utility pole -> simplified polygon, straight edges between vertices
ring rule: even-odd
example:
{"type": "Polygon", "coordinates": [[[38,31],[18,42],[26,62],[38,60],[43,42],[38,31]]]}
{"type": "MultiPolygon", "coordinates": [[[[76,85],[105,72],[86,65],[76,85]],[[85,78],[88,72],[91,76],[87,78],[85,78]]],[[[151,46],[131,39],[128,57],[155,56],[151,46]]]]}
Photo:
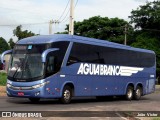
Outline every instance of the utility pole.
{"type": "Polygon", "coordinates": [[[49,34],[52,34],[52,28],[53,20],[50,20],[49,23],[49,34]]]}
{"type": "Polygon", "coordinates": [[[74,34],[74,0],[71,0],[70,3],[70,17],[69,30],[69,34],[72,35],[74,34]]]}
{"type": "Polygon", "coordinates": [[[126,23],[125,28],[124,35],[125,33],[124,45],[127,45],[127,28],[128,30],[127,25],[126,23]]]}
{"type": "Polygon", "coordinates": [[[54,20],[50,20],[49,23],[49,34],[54,34],[53,31],[53,24],[56,24],[54,25],[61,23],[57,20],[52,21],[54,20]]]}

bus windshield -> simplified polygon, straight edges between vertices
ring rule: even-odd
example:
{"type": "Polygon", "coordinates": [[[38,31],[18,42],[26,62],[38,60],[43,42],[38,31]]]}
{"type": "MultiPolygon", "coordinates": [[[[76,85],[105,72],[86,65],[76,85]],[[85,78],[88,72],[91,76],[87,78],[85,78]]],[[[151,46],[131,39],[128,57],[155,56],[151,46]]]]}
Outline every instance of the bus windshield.
{"type": "Polygon", "coordinates": [[[44,74],[44,63],[42,63],[41,55],[45,48],[45,46],[43,45],[32,45],[28,46],[28,45],[23,46],[19,46],[17,45],[14,49],[11,59],[8,72],[8,77],[15,79],[21,79],[23,80],[32,79],[43,76],[44,74]]]}

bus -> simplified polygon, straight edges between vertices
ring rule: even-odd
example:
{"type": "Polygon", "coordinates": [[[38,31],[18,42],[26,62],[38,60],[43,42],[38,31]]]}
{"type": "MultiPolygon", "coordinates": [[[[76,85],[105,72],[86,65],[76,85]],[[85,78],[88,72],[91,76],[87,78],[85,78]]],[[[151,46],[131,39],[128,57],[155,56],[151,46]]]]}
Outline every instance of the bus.
{"type": "Polygon", "coordinates": [[[156,69],[156,60],[155,53],[150,50],[135,48],[128,46],[111,42],[104,40],[95,39],[73,35],[57,34],[53,35],[46,35],[30,37],[20,40],[16,44],[13,50],[4,51],[1,57],[2,62],[4,63],[4,56],[7,54],[11,54],[8,70],[6,90],[9,97],[13,97],[28,98],[32,102],[38,102],[42,98],[54,99],[58,99],[65,104],[70,103],[73,97],[85,97],[94,96],[98,98],[108,96],[125,96],[128,101],[134,99],[139,100],[143,96],[147,94],[153,93],[155,91],[156,69]]]}

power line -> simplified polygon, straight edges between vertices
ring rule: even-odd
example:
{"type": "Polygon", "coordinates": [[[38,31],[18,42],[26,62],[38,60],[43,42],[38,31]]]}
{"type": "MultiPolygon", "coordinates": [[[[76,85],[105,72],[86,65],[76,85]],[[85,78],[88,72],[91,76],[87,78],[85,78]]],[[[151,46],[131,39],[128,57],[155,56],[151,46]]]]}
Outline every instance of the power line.
{"type": "MultiPolygon", "coordinates": [[[[69,16],[66,20],[66,18],[69,13],[69,9],[70,10],[69,8],[65,16],[60,22],[64,22],[65,23],[69,18],[69,16]]],[[[74,7],[75,9],[77,5],[79,0],[77,0],[74,7]]]]}
{"type": "MultiPolygon", "coordinates": [[[[63,22],[65,20],[69,13],[69,8],[65,16],[60,22],[63,22]]],[[[68,17],[67,21],[69,19],[68,17]]]]}
{"type": "Polygon", "coordinates": [[[32,23],[20,24],[12,24],[0,25],[1,26],[5,26],[3,27],[9,26],[7,27],[14,26],[23,25],[21,26],[26,25],[35,25],[44,24],[48,24],[48,22],[44,22],[42,23],[32,23]]]}
{"type": "MultiPolygon", "coordinates": [[[[12,10],[12,13],[13,11],[16,11],[16,12],[23,12],[23,13],[25,12],[25,13],[28,13],[33,15],[36,15],[36,16],[42,16],[42,14],[40,12],[33,12],[33,11],[29,11],[25,9],[25,10],[24,9],[22,10],[22,9],[16,9],[16,8],[7,8],[7,7],[2,7],[1,5],[0,8],[2,8],[2,9],[12,10]]],[[[43,19],[47,19],[45,17],[49,17],[45,15],[45,17],[43,17],[43,19]]],[[[54,15],[54,16],[57,16],[57,15],[54,15]]],[[[43,15],[44,16],[44,15],[43,15]]],[[[26,16],[25,17],[26,17],[26,16]]]]}
{"type": "Polygon", "coordinates": [[[75,9],[77,5],[79,0],[77,0],[75,5],[75,9]]]}
{"type": "Polygon", "coordinates": [[[64,10],[58,20],[59,22],[60,20],[64,14],[69,4],[70,0],[68,0],[67,4],[64,10]]]}
{"type": "MultiPolygon", "coordinates": [[[[64,10],[58,20],[57,20],[59,23],[64,22],[65,23],[69,19],[69,17],[67,18],[67,17],[69,13],[69,11],[70,9],[68,9],[68,11],[66,12],[67,9],[70,1],[70,0],[68,0],[67,4],[66,5],[65,9],[64,10]],[[64,18],[60,21],[60,19],[64,16],[64,18]],[[66,12],[66,15],[64,16],[65,13],[66,12]],[[66,19],[67,18],[67,19],[66,19]],[[59,21],[60,21],[60,22],[59,21]]],[[[13,26],[18,26],[21,25],[24,26],[24,25],[39,25],[39,24],[48,24],[48,22],[42,22],[42,23],[27,23],[25,24],[24,22],[23,24],[4,24],[4,25],[0,24],[1,27],[13,27],[13,26]]],[[[17,10],[18,11],[18,9],[14,9],[14,8],[5,8],[5,7],[2,7],[0,6],[0,8],[4,8],[5,9],[17,10]]],[[[79,0],[76,1],[74,8],[76,8],[77,5],[79,0]]],[[[30,12],[31,13],[30,11],[25,11],[25,12],[30,12]]],[[[34,13],[35,14],[35,13],[34,13]]]]}

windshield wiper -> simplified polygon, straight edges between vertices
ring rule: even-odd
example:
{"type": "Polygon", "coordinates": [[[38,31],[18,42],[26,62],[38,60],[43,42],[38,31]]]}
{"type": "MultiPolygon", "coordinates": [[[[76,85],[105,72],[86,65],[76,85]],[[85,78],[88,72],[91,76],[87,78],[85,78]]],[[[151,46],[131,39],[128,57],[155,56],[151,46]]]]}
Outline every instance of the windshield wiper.
{"type": "MultiPolygon", "coordinates": [[[[24,71],[29,70],[28,64],[28,59],[29,55],[28,54],[25,58],[25,60],[23,64],[24,64],[23,69],[23,73],[22,71],[21,77],[21,79],[24,73],[24,71]]],[[[29,72],[30,72],[31,71],[29,71],[29,72]]]]}
{"type": "Polygon", "coordinates": [[[17,73],[19,69],[22,65],[18,67],[15,72],[13,76],[14,79],[15,77],[15,76],[17,73]]]}

